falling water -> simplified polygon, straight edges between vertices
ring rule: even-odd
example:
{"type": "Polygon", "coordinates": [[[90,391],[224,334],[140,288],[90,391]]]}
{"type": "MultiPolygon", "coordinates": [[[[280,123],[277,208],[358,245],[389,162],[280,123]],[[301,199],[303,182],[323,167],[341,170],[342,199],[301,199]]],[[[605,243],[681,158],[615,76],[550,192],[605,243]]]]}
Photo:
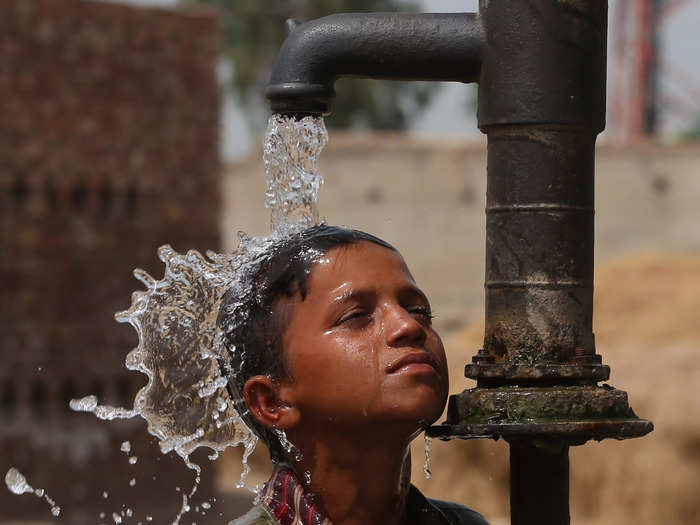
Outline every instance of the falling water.
{"type": "Polygon", "coordinates": [[[432,475],[430,466],[431,454],[431,450],[432,438],[427,435],[427,432],[424,437],[425,460],[423,469],[424,475],[426,479],[431,479],[432,475]]]}
{"type": "MultiPolygon", "coordinates": [[[[195,448],[206,447],[212,451],[209,459],[214,460],[226,447],[244,446],[242,473],[238,486],[247,486],[245,481],[250,469],[246,462],[258,442],[235,408],[245,406],[240,397],[232,399],[227,388],[227,375],[236,371],[232,363],[245,361],[242,349],[229,349],[243,354],[234,356],[224,346],[217,319],[223,294],[231,289],[237,300],[231,306],[229,322],[240,323],[247,319],[246,304],[252,293],[251,278],[269,255],[271,247],[292,235],[319,223],[316,201],[322,180],[317,168],[318,156],[328,140],[323,119],[309,117],[299,120],[272,115],[264,143],[264,162],[267,175],[265,206],[270,210],[271,230],[267,236],[251,237],[239,232],[239,247],[232,253],[207,252],[206,257],[193,249],[182,255],[166,245],[157,251],[165,266],[164,276],[158,280],[139,268],[133,273],[146,289],[133,292],[130,309],[114,315],[117,321],[131,324],[137,332],[139,344],[126,357],[126,368],[146,374],[148,382],[136,395],[131,407],[102,406],[95,395],[71,400],[70,407],[76,411],[90,412],[104,420],[140,417],[146,420],[149,433],[158,438],[161,452],[165,454],[174,451],[195,474],[195,481],[191,491],[183,493],[181,509],[171,524],[177,525],[184,514],[193,509],[190,504],[199,484],[202,467],[189,459],[195,448]]],[[[6,474],[6,485],[16,494],[33,492],[50,503],[55,516],[61,509],[39,489],[32,489],[20,472],[13,468],[6,474]]],[[[128,455],[131,465],[137,462],[129,442],[122,442],[120,450],[128,455]]],[[[300,458],[299,450],[282,435],[280,440],[286,449],[300,458]]],[[[129,509],[112,515],[114,523],[120,523],[133,512],[129,509]]],[[[201,509],[210,509],[210,503],[202,503],[201,509]]]]}
{"type": "Polygon", "coordinates": [[[322,177],[318,170],[318,158],[328,139],[323,120],[319,118],[307,117],[299,120],[273,115],[269,120],[264,142],[263,157],[267,178],[265,205],[270,211],[271,227],[272,235],[283,237],[320,223],[316,204],[319,188],[323,181],[322,177]]]}
{"type": "Polygon", "coordinates": [[[15,468],[10,468],[7,472],[5,478],[6,485],[11,492],[18,495],[29,493],[33,494],[38,497],[44,499],[50,507],[52,515],[56,517],[60,515],[61,509],[55,502],[55,501],[46,494],[44,489],[34,489],[27,481],[25,477],[20,471],[15,468]]]}
{"type": "Polygon", "coordinates": [[[280,444],[287,454],[292,455],[295,461],[300,462],[303,458],[302,454],[296,446],[288,439],[284,430],[280,429],[274,429],[274,432],[278,439],[280,444]]]}

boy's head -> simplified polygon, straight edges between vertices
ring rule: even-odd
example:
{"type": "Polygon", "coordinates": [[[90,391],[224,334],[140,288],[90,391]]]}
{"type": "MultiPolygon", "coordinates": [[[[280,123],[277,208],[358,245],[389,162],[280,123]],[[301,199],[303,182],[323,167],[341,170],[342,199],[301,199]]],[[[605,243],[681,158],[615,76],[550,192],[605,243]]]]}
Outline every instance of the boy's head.
{"type": "Polygon", "coordinates": [[[390,418],[410,433],[432,422],[441,413],[447,394],[447,375],[444,352],[439,337],[431,328],[429,303],[416,285],[402,258],[391,245],[367,233],[331,226],[316,226],[277,244],[253,278],[253,293],[247,307],[248,315],[242,323],[226,323],[233,305],[239,299],[230,293],[224,296],[219,316],[227,348],[232,351],[232,369],[237,371],[229,381],[248,406],[245,422],[267,443],[273,460],[281,460],[284,454],[272,429],[305,429],[312,433],[328,424],[354,426],[390,418]]]}

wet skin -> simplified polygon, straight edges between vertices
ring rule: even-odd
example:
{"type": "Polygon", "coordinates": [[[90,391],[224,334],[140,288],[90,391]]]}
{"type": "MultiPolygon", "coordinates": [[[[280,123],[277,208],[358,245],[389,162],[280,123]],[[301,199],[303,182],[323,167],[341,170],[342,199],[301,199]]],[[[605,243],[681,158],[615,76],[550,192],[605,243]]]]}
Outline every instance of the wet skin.
{"type": "Polygon", "coordinates": [[[402,523],[402,509],[410,478],[410,441],[420,430],[436,420],[444,409],[448,388],[448,376],[444,349],[438,334],[432,329],[430,306],[399,254],[382,246],[363,241],[358,243],[334,248],[313,265],[305,300],[298,294],[281,307],[288,309],[288,321],[282,337],[285,377],[273,380],[265,376],[255,376],[246,383],[244,395],[254,417],[266,426],[283,429],[304,455],[300,463],[292,461],[298,472],[311,471],[311,489],[318,494],[334,524],[402,523]]]}

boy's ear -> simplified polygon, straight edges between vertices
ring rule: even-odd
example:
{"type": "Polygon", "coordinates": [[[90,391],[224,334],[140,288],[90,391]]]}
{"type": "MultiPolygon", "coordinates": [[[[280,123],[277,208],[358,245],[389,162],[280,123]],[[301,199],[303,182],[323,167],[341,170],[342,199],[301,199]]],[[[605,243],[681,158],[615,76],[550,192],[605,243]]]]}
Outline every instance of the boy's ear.
{"type": "Polygon", "coordinates": [[[300,419],[300,413],[298,409],[282,400],[280,394],[281,387],[265,375],[257,375],[248,379],[244,386],[244,398],[250,412],[255,419],[264,426],[270,428],[288,429],[297,425],[300,419]]]}

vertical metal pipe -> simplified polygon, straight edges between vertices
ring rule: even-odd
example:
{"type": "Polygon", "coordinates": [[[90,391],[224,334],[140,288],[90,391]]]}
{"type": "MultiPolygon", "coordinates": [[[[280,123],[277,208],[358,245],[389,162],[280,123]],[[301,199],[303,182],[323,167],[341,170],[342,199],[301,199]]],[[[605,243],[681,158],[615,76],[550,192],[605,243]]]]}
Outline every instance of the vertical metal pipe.
{"type": "Polygon", "coordinates": [[[566,525],[570,524],[569,503],[569,446],[562,444],[551,444],[536,446],[527,441],[512,440],[510,444],[511,485],[510,489],[511,525],[566,525]]]}
{"type": "MultiPolygon", "coordinates": [[[[605,85],[607,18],[606,0],[540,0],[536,1],[482,0],[479,6],[486,30],[486,42],[479,86],[479,128],[488,135],[486,263],[486,326],[483,353],[515,370],[508,381],[528,385],[538,366],[575,364],[577,358],[595,355],[592,329],[594,164],[595,138],[605,125],[605,85]]],[[[511,525],[569,525],[569,446],[546,438],[543,443],[525,438],[510,440],[511,496],[511,525]]],[[[564,378],[551,377],[548,384],[561,384],[564,378]]],[[[489,381],[490,386],[498,386],[499,379],[489,381]]]]}
{"type": "Polygon", "coordinates": [[[490,0],[480,3],[487,36],[479,86],[479,128],[488,135],[486,285],[486,317],[485,350],[499,361],[515,365],[574,363],[574,353],[595,354],[592,330],[594,147],[597,134],[605,127],[605,84],[607,4],[604,0],[550,0],[528,1],[490,0]]]}
{"type": "Polygon", "coordinates": [[[486,263],[486,329],[484,347],[489,353],[513,364],[525,365],[573,362],[577,348],[590,355],[595,353],[592,330],[594,203],[594,156],[595,132],[582,128],[534,124],[514,126],[498,126],[488,129],[487,236],[486,263]]]}

